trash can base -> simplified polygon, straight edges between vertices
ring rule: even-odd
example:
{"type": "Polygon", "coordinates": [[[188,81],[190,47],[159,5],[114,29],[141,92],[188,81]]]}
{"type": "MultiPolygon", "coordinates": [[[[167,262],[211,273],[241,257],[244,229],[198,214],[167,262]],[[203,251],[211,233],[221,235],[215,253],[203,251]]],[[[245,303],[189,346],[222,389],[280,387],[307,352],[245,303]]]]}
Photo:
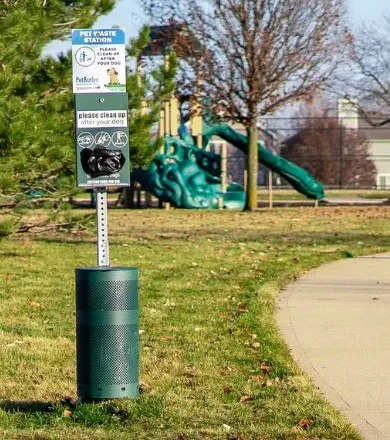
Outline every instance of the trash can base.
{"type": "Polygon", "coordinates": [[[78,384],[78,395],[81,401],[100,400],[108,399],[125,398],[131,398],[139,396],[139,385],[135,383],[130,384],[112,385],[101,384],[101,386],[95,384],[92,386],[90,385],[78,384]]]}

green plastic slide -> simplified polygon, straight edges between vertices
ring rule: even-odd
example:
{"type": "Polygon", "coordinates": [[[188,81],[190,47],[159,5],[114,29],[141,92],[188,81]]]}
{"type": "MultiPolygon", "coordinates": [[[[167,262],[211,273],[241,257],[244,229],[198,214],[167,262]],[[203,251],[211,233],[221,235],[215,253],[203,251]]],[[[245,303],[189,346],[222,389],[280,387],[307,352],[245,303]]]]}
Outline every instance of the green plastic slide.
{"type": "MultiPolygon", "coordinates": [[[[264,148],[260,141],[258,143],[258,148],[259,162],[278,174],[291,184],[296,190],[309,198],[319,200],[324,198],[324,188],[311,174],[304,169],[264,148]]],[[[218,124],[216,125],[205,125],[205,131],[203,139],[203,148],[207,146],[213,136],[218,136],[247,154],[248,150],[248,138],[234,130],[226,124],[218,124]]]]}

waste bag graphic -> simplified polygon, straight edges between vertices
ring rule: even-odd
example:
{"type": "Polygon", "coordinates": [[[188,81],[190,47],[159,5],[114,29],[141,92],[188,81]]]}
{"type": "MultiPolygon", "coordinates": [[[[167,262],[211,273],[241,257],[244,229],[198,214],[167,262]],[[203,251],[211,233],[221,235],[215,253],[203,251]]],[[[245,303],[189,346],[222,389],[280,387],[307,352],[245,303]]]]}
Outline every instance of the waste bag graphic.
{"type": "Polygon", "coordinates": [[[105,148],[98,147],[92,150],[86,148],[81,151],[81,164],[84,172],[93,178],[98,177],[111,175],[119,172],[123,167],[126,161],[125,157],[121,151],[109,150],[105,148]]]}

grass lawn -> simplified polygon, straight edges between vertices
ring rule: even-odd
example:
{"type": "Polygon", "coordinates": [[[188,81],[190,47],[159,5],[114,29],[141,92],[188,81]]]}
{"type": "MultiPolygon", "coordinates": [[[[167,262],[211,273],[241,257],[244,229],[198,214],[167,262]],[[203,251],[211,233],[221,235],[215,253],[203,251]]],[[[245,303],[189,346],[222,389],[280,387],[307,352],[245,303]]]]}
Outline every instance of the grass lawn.
{"type": "Polygon", "coordinates": [[[142,395],[139,399],[75,405],[75,332],[74,267],[95,266],[94,232],[41,235],[36,238],[24,235],[0,241],[0,342],[2,354],[0,358],[0,439],[60,439],[169,439],[173,440],[208,439],[234,440],[306,439],[359,439],[358,435],[340,414],[327,404],[308,378],[296,366],[279,334],[275,321],[277,295],[281,288],[306,271],[331,260],[390,250],[390,210],[382,207],[348,208],[303,208],[263,210],[254,213],[146,210],[110,210],[111,265],[135,265],[140,268],[141,354],[142,395]]]}
{"type": "MultiPolygon", "coordinates": [[[[368,189],[325,189],[325,198],[349,198],[382,199],[388,199],[390,196],[390,190],[368,189]]],[[[310,200],[304,195],[293,189],[284,189],[274,186],[272,195],[275,202],[282,201],[297,201],[310,202],[310,200]]],[[[269,193],[267,187],[259,187],[258,192],[258,200],[262,202],[269,200],[269,193]]],[[[89,203],[90,199],[90,195],[84,192],[80,192],[78,196],[74,197],[74,201],[86,203],[89,203]]],[[[118,193],[109,193],[108,198],[111,203],[114,203],[118,198],[118,193]]],[[[143,204],[145,201],[145,193],[146,192],[142,191],[140,197],[143,204]]],[[[151,196],[155,207],[158,205],[157,197],[151,196]]],[[[314,207],[314,200],[312,200],[312,204],[314,207]]]]}

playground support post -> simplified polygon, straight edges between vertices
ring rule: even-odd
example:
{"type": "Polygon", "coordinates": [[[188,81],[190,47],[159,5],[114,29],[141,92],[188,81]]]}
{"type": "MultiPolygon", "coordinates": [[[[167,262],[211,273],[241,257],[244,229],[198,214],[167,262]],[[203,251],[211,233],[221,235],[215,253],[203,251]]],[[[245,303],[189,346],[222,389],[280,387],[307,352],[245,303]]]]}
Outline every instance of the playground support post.
{"type": "MultiPolygon", "coordinates": [[[[169,98],[163,101],[164,109],[164,135],[167,136],[170,134],[170,129],[171,125],[170,120],[170,102],[169,98]]],[[[166,72],[168,72],[170,68],[170,64],[169,55],[165,55],[164,60],[164,67],[166,72]]]]}
{"type": "Polygon", "coordinates": [[[269,202],[269,209],[272,209],[273,207],[273,175],[272,170],[268,170],[268,184],[269,202]]]}
{"type": "Polygon", "coordinates": [[[221,158],[221,192],[222,194],[220,198],[219,196],[218,205],[219,209],[223,209],[224,199],[223,195],[227,192],[227,146],[224,142],[221,146],[220,156],[221,158]]]}
{"type": "Polygon", "coordinates": [[[179,131],[179,118],[180,120],[179,111],[179,106],[178,99],[175,97],[173,95],[170,99],[170,132],[171,136],[177,136],[179,131]]]}
{"type": "MultiPolygon", "coordinates": [[[[139,88],[141,88],[143,84],[142,81],[142,71],[141,56],[137,57],[136,65],[137,77],[137,84],[139,88]]],[[[147,104],[145,100],[142,100],[141,103],[141,116],[142,116],[146,114],[146,110],[147,104]]]]}
{"type": "Polygon", "coordinates": [[[199,104],[196,102],[193,106],[192,110],[194,114],[193,115],[191,119],[191,130],[192,136],[196,137],[196,144],[198,148],[202,148],[203,139],[202,132],[202,126],[203,120],[202,122],[201,108],[199,104]]]}
{"type": "MultiPolygon", "coordinates": [[[[170,135],[170,130],[171,124],[170,117],[171,119],[170,110],[170,100],[167,99],[163,101],[164,115],[164,137],[166,137],[170,135]]],[[[169,202],[165,202],[163,207],[167,210],[170,210],[170,206],[171,207],[169,202]]],[[[168,154],[169,152],[170,151],[166,151],[166,147],[164,145],[164,154],[168,154]]],[[[166,64],[166,69],[170,68],[168,63],[168,67],[166,64]]],[[[169,64],[169,61],[165,61],[168,62],[169,64]]]]}
{"type": "Polygon", "coordinates": [[[343,189],[344,181],[344,155],[343,136],[343,126],[341,123],[340,128],[340,184],[340,189],[343,189]]]}
{"type": "Polygon", "coordinates": [[[196,143],[198,148],[202,148],[203,140],[203,122],[201,101],[200,97],[201,85],[202,81],[200,68],[201,64],[201,60],[199,60],[196,70],[195,91],[195,96],[194,115],[192,119],[192,129],[193,133],[196,137],[196,143]]]}
{"type": "MultiPolygon", "coordinates": [[[[162,102],[161,104],[160,112],[159,129],[159,137],[162,138],[164,137],[164,127],[165,123],[164,119],[165,113],[164,108],[162,102]]],[[[164,151],[164,147],[162,146],[160,150],[160,151],[163,155],[164,151]]]]}
{"type": "Polygon", "coordinates": [[[257,126],[256,121],[251,121],[251,123],[247,130],[248,138],[248,144],[247,165],[248,169],[247,178],[246,207],[246,210],[253,211],[257,209],[258,205],[258,149],[258,145],[257,126]]]}
{"type": "MultiPolygon", "coordinates": [[[[171,125],[171,113],[170,115],[171,104],[170,99],[167,99],[163,101],[164,114],[163,120],[164,118],[164,137],[168,136],[170,135],[171,125]]],[[[164,59],[164,63],[165,71],[168,72],[170,68],[169,55],[165,55],[164,59]]],[[[170,206],[171,207],[169,202],[165,202],[164,205],[165,210],[170,210],[170,206]]],[[[164,151],[164,155],[165,154],[169,153],[166,151],[164,151]]]]}
{"type": "MultiPolygon", "coordinates": [[[[159,131],[159,137],[163,139],[164,133],[163,134],[164,129],[164,111],[162,107],[161,106],[160,112],[159,131]]],[[[161,199],[158,199],[158,207],[161,209],[163,207],[163,203],[161,199]]],[[[160,154],[164,154],[164,146],[163,144],[160,148],[160,154]]]]}
{"type": "MultiPolygon", "coordinates": [[[[170,108],[170,104],[169,100],[165,100],[163,101],[164,113],[164,136],[169,136],[170,134],[170,111],[169,113],[170,108]]],[[[164,153],[167,154],[167,152],[164,153]]]]}

